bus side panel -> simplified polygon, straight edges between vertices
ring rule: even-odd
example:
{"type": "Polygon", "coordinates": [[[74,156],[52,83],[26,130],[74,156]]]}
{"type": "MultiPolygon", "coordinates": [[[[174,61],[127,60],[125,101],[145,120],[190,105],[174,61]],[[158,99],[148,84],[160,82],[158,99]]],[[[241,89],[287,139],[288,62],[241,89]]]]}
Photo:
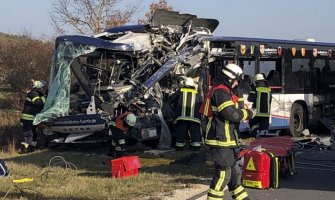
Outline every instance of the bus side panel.
{"type": "MultiPolygon", "coordinates": [[[[280,94],[272,94],[271,112],[271,116],[269,130],[284,129],[288,129],[290,126],[290,118],[291,110],[293,103],[298,102],[302,102],[306,103],[308,107],[312,106],[313,102],[313,95],[311,94],[284,94],[278,93],[280,94]]],[[[250,130],[249,127],[250,129],[248,122],[241,122],[239,128],[241,132],[250,130]]],[[[247,99],[247,95],[244,95],[244,98],[247,99]]]]}
{"type": "Polygon", "coordinates": [[[276,93],[278,94],[272,94],[271,111],[271,116],[269,129],[271,130],[276,129],[285,129],[289,128],[289,124],[290,110],[287,110],[286,108],[285,99],[285,95],[280,93],[276,93]]]}
{"type": "MultiPolygon", "coordinates": [[[[271,109],[271,115],[272,115],[270,127],[269,129],[282,129],[289,128],[290,126],[289,120],[290,122],[291,109],[293,104],[298,102],[302,104],[306,104],[309,109],[313,104],[313,95],[311,94],[273,94],[271,109]]],[[[307,116],[305,116],[309,118],[311,117],[307,116]]]]}

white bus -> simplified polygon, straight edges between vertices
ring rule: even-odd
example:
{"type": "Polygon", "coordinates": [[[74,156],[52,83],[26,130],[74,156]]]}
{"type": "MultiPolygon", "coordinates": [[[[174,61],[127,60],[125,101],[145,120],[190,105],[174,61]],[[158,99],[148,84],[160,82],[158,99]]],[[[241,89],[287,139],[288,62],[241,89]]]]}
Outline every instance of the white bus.
{"type": "Polygon", "coordinates": [[[221,67],[233,61],[243,67],[244,77],[240,84],[245,94],[248,94],[252,77],[257,73],[264,73],[272,90],[272,100],[270,126],[269,129],[290,129],[293,136],[300,136],[303,130],[307,128],[313,128],[318,126],[322,117],[332,118],[334,116],[335,96],[335,43],[326,43],[306,41],[284,40],[232,37],[219,37],[214,36],[206,38],[210,44],[210,57],[214,57],[213,61],[209,63],[209,75],[214,76],[220,72],[221,67]]]}

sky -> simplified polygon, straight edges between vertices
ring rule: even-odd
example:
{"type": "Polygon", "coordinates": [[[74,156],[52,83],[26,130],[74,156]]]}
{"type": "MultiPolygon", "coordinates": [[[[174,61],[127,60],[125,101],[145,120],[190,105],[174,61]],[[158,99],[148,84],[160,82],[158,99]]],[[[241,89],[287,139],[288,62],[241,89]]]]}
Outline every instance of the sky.
{"type": "MultiPolygon", "coordinates": [[[[213,18],[218,19],[220,23],[217,29],[215,30],[214,35],[263,38],[284,39],[302,39],[313,38],[319,42],[335,42],[335,23],[330,20],[335,19],[335,1],[333,0],[265,0],[166,0],[174,9],[182,13],[188,13],[196,15],[201,18],[213,18]]],[[[51,25],[49,14],[52,10],[52,2],[56,0],[0,0],[1,4],[0,9],[0,32],[15,34],[19,34],[27,31],[35,36],[49,35],[53,35],[54,31],[51,25]]],[[[134,17],[132,22],[136,23],[138,18],[142,18],[148,9],[149,4],[159,0],[142,0],[141,9],[134,17]]],[[[125,0],[128,4],[136,0],[125,0]]]]}

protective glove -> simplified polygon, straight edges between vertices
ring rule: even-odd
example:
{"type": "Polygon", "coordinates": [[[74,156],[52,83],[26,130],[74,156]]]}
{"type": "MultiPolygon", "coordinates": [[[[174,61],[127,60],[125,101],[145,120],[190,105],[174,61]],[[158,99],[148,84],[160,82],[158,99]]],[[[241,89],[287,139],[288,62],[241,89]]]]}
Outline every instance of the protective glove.
{"type": "Polygon", "coordinates": [[[255,117],[257,113],[257,109],[253,108],[250,108],[250,110],[252,113],[252,117],[250,118],[254,118],[255,117]]]}

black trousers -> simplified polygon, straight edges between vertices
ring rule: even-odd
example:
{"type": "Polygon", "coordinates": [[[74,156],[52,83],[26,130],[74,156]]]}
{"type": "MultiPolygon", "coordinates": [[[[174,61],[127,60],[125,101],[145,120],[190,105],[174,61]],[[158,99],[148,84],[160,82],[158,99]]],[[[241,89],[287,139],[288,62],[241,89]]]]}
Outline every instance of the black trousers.
{"type": "Polygon", "coordinates": [[[269,117],[257,117],[259,116],[255,117],[254,118],[249,120],[249,125],[252,131],[256,133],[258,129],[259,130],[268,130],[269,126],[269,117]]]}
{"type": "Polygon", "coordinates": [[[30,143],[37,140],[37,126],[35,126],[33,125],[33,121],[29,120],[23,120],[21,119],[23,134],[23,142],[30,143]]]}
{"type": "Polygon", "coordinates": [[[185,146],[188,133],[190,133],[191,141],[192,142],[191,145],[194,146],[200,146],[202,142],[202,137],[200,127],[200,123],[195,122],[187,120],[178,120],[177,123],[176,127],[177,131],[176,136],[176,147],[181,147],[185,146]]]}
{"type": "Polygon", "coordinates": [[[112,140],[110,144],[110,150],[120,151],[124,151],[125,149],[127,135],[121,130],[115,127],[110,127],[112,134],[111,138],[112,140]]]}
{"type": "Polygon", "coordinates": [[[234,149],[230,148],[211,148],[210,151],[211,157],[214,161],[215,173],[213,177],[209,188],[208,195],[208,199],[222,199],[224,195],[224,189],[228,184],[228,189],[233,199],[249,199],[248,195],[245,190],[241,183],[241,170],[236,162],[236,158],[234,149]]]}

